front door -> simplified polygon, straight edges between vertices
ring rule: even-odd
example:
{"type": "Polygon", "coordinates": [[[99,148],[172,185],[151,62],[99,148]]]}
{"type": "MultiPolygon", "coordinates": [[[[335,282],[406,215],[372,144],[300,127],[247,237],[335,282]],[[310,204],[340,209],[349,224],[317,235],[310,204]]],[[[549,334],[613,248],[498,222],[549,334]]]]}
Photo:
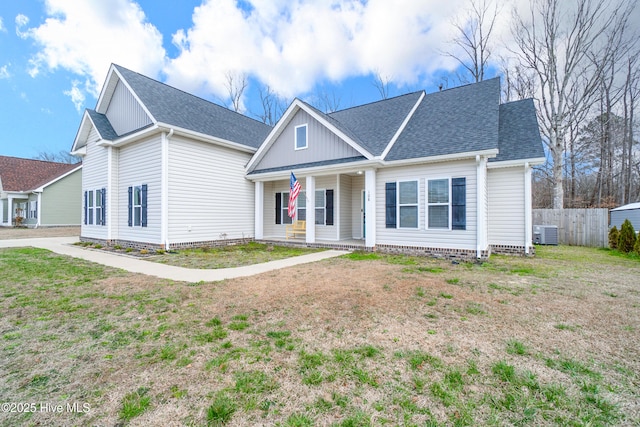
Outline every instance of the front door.
{"type": "Polygon", "coordinates": [[[366,237],[366,190],[362,190],[361,204],[362,226],[362,232],[361,234],[363,241],[366,237]]]}

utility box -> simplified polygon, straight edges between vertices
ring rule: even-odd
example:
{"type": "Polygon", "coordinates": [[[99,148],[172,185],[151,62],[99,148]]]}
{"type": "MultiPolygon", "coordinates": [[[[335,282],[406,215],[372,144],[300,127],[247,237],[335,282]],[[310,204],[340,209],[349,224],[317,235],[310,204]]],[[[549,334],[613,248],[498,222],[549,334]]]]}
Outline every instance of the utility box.
{"type": "Polygon", "coordinates": [[[554,225],[533,225],[533,243],[543,245],[558,245],[558,227],[554,225]]]}

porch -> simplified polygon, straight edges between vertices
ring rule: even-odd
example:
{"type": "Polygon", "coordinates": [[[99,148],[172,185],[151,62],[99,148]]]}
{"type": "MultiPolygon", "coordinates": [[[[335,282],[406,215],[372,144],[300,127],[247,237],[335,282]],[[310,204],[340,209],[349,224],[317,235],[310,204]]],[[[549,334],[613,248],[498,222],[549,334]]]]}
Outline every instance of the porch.
{"type": "Polygon", "coordinates": [[[375,170],[353,170],[330,174],[320,171],[307,174],[296,170],[297,179],[301,186],[301,190],[297,199],[294,217],[290,218],[288,214],[290,183],[290,171],[281,171],[275,176],[255,182],[255,240],[263,242],[354,250],[372,249],[375,245],[375,170]],[[298,220],[307,222],[305,232],[293,238],[286,239],[286,227],[298,220]]]}

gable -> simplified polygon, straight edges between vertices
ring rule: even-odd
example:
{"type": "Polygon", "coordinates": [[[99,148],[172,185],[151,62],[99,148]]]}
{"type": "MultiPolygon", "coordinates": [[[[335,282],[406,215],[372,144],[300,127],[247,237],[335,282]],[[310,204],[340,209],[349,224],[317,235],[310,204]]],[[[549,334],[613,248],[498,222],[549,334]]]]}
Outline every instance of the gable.
{"type": "Polygon", "coordinates": [[[117,134],[120,136],[152,124],[152,121],[138,101],[121,80],[117,82],[105,114],[109,122],[117,134]]]}
{"type": "Polygon", "coordinates": [[[313,117],[303,109],[299,109],[279,134],[276,139],[253,169],[257,171],[267,169],[305,164],[363,156],[345,141],[313,117]],[[296,150],[294,146],[295,142],[295,127],[307,124],[307,148],[296,150]]]}

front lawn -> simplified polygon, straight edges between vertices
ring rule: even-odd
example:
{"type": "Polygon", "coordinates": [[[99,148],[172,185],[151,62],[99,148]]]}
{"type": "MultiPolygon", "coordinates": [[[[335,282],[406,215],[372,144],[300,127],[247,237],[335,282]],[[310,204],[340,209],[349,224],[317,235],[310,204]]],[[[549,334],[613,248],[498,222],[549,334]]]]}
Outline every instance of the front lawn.
{"type": "Polygon", "coordinates": [[[570,247],[539,247],[537,258],[495,257],[483,264],[458,264],[432,259],[357,253],[329,260],[216,283],[180,283],[125,272],[31,248],[0,250],[0,396],[4,402],[0,425],[279,425],[283,426],[456,425],[634,425],[640,424],[640,297],[638,260],[612,256],[609,251],[570,247]]]}

